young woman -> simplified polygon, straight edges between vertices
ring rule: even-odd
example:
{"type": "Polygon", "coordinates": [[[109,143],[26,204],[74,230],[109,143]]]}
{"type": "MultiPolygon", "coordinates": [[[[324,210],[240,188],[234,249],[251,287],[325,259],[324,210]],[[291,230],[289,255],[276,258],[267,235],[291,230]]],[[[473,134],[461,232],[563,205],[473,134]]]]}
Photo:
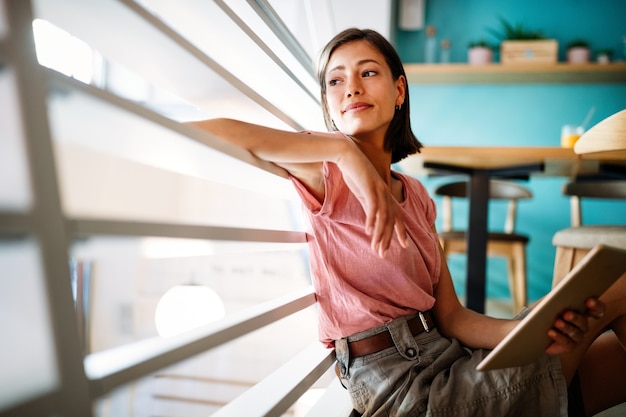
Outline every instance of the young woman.
{"type": "Polygon", "coordinates": [[[495,319],[464,308],[458,300],[434,228],[436,206],[419,180],[392,171],[390,165],[419,150],[421,145],[411,131],[407,80],[396,50],[379,33],[370,30],[348,29],[333,38],[323,51],[318,72],[325,120],[330,133],[282,131],[228,119],[205,120],[193,124],[287,170],[303,202],[309,240],[311,269],[319,305],[319,328],[321,341],[336,350],[338,375],[352,397],[354,408],[364,416],[566,416],[578,412],[589,415],[626,400],[626,275],[600,299],[588,299],[586,312],[567,311],[557,318],[549,334],[553,340],[545,355],[529,366],[486,372],[475,371],[476,364],[517,324],[515,320],[495,319]]]}

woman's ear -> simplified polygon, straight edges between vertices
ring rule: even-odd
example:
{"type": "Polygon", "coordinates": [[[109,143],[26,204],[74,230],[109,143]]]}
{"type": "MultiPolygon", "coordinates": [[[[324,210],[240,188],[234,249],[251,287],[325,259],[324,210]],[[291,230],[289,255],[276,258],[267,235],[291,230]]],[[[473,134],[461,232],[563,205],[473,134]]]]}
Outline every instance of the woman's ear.
{"type": "Polygon", "coordinates": [[[406,96],[407,82],[405,75],[401,75],[396,81],[397,97],[396,102],[396,106],[400,106],[404,104],[406,96]]]}

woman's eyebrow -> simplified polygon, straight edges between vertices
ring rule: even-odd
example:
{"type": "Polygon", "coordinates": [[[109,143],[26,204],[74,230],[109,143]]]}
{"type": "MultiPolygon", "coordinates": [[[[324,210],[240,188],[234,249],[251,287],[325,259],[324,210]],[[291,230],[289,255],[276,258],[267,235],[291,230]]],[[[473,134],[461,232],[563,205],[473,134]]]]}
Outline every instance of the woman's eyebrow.
{"type": "MultiPolygon", "coordinates": [[[[358,67],[364,64],[373,63],[380,65],[380,63],[376,60],[372,58],[368,58],[360,60],[357,63],[358,67]]],[[[328,73],[330,73],[337,70],[343,70],[345,69],[345,65],[341,64],[343,65],[338,65],[328,70],[328,73]]]]}
{"type": "Polygon", "coordinates": [[[372,58],[367,58],[369,59],[365,59],[358,61],[358,65],[361,65],[370,63],[374,63],[380,65],[380,63],[376,60],[372,58]]]}

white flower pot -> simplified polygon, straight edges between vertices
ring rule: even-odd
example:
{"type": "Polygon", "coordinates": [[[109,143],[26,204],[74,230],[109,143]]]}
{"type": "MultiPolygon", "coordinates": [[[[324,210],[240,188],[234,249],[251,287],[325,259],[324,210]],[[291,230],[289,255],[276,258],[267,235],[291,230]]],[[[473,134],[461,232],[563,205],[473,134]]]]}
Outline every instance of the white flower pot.
{"type": "Polygon", "coordinates": [[[589,49],[585,47],[573,47],[568,49],[567,54],[567,62],[574,64],[583,64],[589,62],[589,49]]]}
{"type": "Polygon", "coordinates": [[[474,65],[483,65],[488,64],[492,62],[492,50],[487,47],[473,47],[468,49],[468,60],[469,64],[474,65]]]}

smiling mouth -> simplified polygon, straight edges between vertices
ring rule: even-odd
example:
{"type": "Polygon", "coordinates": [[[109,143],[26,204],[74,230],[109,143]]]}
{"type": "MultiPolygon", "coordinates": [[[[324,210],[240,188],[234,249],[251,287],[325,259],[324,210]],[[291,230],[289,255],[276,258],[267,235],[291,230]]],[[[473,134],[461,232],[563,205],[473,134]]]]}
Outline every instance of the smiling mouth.
{"type": "Polygon", "coordinates": [[[363,110],[370,108],[372,106],[366,103],[354,103],[349,105],[344,109],[344,113],[363,110]]]}

